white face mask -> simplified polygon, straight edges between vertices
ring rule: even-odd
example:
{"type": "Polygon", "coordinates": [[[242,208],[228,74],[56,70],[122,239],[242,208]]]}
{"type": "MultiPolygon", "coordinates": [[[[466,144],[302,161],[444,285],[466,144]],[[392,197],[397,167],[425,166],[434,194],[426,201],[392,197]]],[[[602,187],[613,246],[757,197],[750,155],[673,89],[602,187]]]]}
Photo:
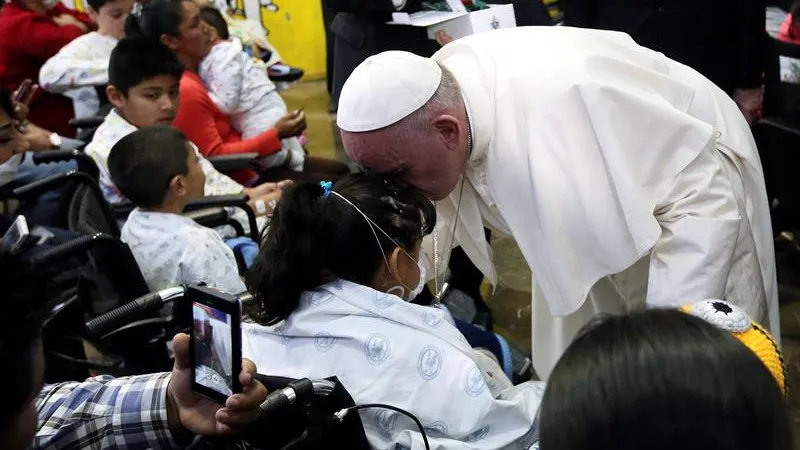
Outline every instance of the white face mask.
{"type": "Polygon", "coordinates": [[[45,8],[50,9],[54,8],[60,1],[61,0],[41,0],[42,3],[45,8]]]}
{"type": "Polygon", "coordinates": [[[5,162],[0,165],[0,186],[6,185],[14,179],[17,173],[17,170],[23,159],[23,154],[19,153],[14,155],[5,162]]]}
{"type": "MultiPolygon", "coordinates": [[[[425,286],[426,280],[426,268],[420,261],[416,261],[419,272],[419,280],[416,287],[412,289],[400,281],[400,285],[394,286],[386,291],[387,293],[392,294],[405,299],[407,301],[412,301],[421,293],[425,286]],[[408,296],[404,298],[404,294],[407,289],[409,292],[408,296]]],[[[412,257],[406,253],[410,258],[412,257]]]]}

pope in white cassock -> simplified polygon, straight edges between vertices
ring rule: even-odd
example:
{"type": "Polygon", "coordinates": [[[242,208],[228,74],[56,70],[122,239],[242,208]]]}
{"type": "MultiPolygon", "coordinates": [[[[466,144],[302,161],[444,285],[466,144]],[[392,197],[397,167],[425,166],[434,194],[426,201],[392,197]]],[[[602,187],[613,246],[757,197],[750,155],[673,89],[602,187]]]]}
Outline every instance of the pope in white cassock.
{"type": "Polygon", "coordinates": [[[352,73],[340,97],[338,121],[346,151],[358,164],[379,173],[393,173],[437,202],[437,226],[425,252],[438,280],[445,268],[450,248],[459,245],[492,283],[497,283],[490,245],[485,238],[483,226],[514,237],[532,271],[533,361],[538,373],[544,380],[577,331],[598,312],[615,313],[639,307],[675,307],[705,298],[721,298],[739,306],[779,337],[777,289],[769,210],[762,170],[753,137],[738,107],[724,92],[694,70],[640,46],[623,33],[559,27],[531,27],[490,32],[456,40],[428,59],[401,52],[386,52],[366,60],[352,73]]]}

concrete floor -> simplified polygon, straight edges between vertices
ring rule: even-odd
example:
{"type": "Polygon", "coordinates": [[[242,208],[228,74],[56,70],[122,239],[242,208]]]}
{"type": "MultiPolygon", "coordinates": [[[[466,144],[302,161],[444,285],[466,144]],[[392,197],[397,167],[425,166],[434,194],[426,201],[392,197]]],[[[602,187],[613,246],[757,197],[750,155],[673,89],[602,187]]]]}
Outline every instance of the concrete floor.
{"type": "MultiPolygon", "coordinates": [[[[530,350],[531,307],[530,302],[531,278],[529,269],[513,239],[493,235],[492,246],[499,276],[499,285],[493,295],[488,286],[484,286],[484,295],[492,312],[496,330],[519,348],[530,350]]],[[[800,395],[791,387],[800,385],[800,295],[800,247],[779,250],[778,266],[780,285],[782,341],[790,390],[789,401],[792,425],[798,439],[795,448],[800,450],[800,395]]],[[[335,116],[327,112],[329,99],[324,81],[297,83],[281,93],[290,109],[304,107],[308,121],[309,152],[316,156],[334,157],[346,160],[335,124],[335,116]]]]}

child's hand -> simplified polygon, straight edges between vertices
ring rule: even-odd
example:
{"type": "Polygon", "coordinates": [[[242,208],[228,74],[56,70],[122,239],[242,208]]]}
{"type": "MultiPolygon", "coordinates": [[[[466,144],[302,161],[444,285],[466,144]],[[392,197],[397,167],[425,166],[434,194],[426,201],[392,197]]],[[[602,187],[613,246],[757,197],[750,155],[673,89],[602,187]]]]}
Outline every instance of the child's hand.
{"type": "Polygon", "coordinates": [[[280,139],[284,139],[296,136],[300,134],[305,130],[307,125],[304,112],[301,110],[297,110],[286,115],[279,119],[275,126],[280,139]]]}

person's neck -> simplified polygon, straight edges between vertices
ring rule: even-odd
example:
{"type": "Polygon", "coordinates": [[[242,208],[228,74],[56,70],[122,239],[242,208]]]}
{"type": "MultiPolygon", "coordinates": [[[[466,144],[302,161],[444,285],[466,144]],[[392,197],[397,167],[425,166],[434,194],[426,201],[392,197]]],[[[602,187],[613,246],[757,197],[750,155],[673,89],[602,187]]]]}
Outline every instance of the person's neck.
{"type": "Polygon", "coordinates": [[[113,38],[115,40],[120,40],[120,38],[116,36],[114,36],[111,32],[100,27],[96,31],[97,34],[101,36],[113,38]]]}
{"type": "Polygon", "coordinates": [[[192,57],[182,54],[178,54],[178,58],[182,65],[188,70],[192,72],[196,72],[199,65],[200,61],[196,60],[192,57]]]}
{"type": "Polygon", "coordinates": [[[127,117],[123,111],[118,108],[114,108],[114,110],[118,116],[124,120],[126,122],[133,127],[137,129],[143,128],[145,127],[141,127],[134,123],[127,117]]]}
{"type": "Polygon", "coordinates": [[[185,208],[186,204],[182,202],[174,200],[166,200],[163,204],[157,207],[147,208],[140,208],[141,210],[146,212],[165,213],[181,215],[185,208]]]}

